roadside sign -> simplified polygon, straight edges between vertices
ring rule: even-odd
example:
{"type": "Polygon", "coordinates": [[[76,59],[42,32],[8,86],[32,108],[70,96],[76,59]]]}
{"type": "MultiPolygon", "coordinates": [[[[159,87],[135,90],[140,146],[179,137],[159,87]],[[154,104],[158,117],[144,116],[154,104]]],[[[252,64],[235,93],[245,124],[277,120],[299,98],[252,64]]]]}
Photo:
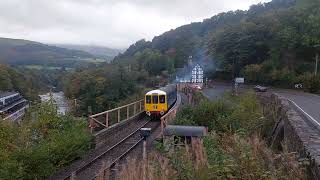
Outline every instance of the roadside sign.
{"type": "Polygon", "coordinates": [[[244,78],[240,77],[236,77],[238,78],[235,78],[235,83],[244,83],[244,78]]]}

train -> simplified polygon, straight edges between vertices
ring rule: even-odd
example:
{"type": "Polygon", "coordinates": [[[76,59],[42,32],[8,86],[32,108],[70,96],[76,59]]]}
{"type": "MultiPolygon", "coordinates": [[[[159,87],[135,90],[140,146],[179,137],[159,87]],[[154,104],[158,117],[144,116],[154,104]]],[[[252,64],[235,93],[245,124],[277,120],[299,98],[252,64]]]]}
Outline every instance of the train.
{"type": "Polygon", "coordinates": [[[153,118],[158,118],[162,116],[167,112],[169,111],[171,107],[175,104],[177,97],[177,88],[176,84],[169,84],[168,86],[162,87],[158,89],[152,90],[146,93],[145,96],[144,103],[145,111],[147,115],[153,118]]]}

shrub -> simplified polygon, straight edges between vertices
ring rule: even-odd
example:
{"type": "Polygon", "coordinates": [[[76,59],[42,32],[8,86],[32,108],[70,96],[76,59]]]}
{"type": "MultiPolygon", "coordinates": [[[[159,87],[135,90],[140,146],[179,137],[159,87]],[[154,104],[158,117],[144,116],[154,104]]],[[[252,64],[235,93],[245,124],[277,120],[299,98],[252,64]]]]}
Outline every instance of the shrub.
{"type": "Polygon", "coordinates": [[[316,76],[312,73],[305,73],[301,75],[298,78],[298,82],[303,84],[304,86],[305,91],[313,93],[320,93],[320,76],[316,76]]]}
{"type": "Polygon", "coordinates": [[[1,162],[0,169],[0,179],[44,179],[60,168],[67,165],[84,154],[86,150],[88,150],[91,139],[90,133],[86,131],[86,122],[82,120],[74,118],[70,116],[61,116],[57,114],[56,109],[51,103],[43,103],[30,109],[20,126],[4,121],[0,121],[0,158],[1,162]]]}

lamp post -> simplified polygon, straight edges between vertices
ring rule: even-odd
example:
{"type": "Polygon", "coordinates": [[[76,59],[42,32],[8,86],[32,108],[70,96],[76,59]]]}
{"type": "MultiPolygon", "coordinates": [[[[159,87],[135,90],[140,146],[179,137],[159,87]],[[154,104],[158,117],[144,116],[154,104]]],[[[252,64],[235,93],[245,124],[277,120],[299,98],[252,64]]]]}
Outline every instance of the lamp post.
{"type": "Polygon", "coordinates": [[[151,128],[141,128],[140,131],[141,137],[143,137],[143,180],[147,180],[146,175],[146,170],[147,158],[147,154],[146,147],[147,141],[146,141],[149,136],[150,136],[151,132],[151,128]]]}

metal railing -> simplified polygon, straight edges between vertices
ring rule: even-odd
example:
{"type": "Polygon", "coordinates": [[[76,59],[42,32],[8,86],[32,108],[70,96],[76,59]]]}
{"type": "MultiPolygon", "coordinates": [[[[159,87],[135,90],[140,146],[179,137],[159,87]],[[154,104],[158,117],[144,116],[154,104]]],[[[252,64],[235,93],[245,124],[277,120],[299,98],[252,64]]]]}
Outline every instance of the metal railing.
{"type": "Polygon", "coordinates": [[[96,114],[92,115],[89,116],[89,125],[91,132],[93,132],[95,128],[101,127],[103,128],[107,128],[122,121],[127,120],[139,114],[144,111],[144,99],[141,99],[141,100],[122,106],[96,114]]]}

